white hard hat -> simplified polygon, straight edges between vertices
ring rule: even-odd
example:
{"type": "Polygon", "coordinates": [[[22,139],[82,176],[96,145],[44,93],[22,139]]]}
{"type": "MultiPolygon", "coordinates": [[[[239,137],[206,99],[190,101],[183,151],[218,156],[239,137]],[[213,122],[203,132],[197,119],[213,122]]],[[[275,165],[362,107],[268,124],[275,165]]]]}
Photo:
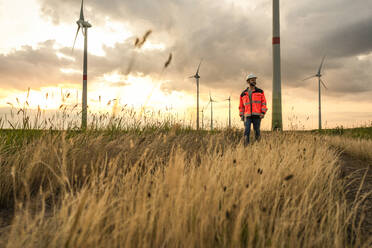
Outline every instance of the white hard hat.
{"type": "Polygon", "coordinates": [[[246,81],[248,81],[250,79],[256,78],[258,77],[253,74],[249,74],[247,77],[246,81]]]}

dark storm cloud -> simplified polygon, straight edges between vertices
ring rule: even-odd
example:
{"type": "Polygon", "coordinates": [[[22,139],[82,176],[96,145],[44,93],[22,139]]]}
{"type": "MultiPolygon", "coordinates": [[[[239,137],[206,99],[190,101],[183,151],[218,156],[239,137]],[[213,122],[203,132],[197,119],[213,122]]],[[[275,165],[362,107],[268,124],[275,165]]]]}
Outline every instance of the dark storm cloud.
{"type": "Polygon", "coordinates": [[[323,39],[326,47],[329,47],[328,53],[333,56],[338,57],[347,57],[352,56],[356,54],[366,54],[372,51],[372,14],[367,18],[354,23],[344,26],[339,26],[335,32],[328,35],[323,39]]]}
{"type": "MultiPolygon", "coordinates": [[[[226,3],[222,1],[201,0],[143,0],[139,1],[127,0],[88,0],[86,8],[86,16],[94,25],[100,25],[107,16],[115,20],[128,23],[134,33],[141,34],[148,28],[155,30],[151,38],[161,42],[162,37],[168,37],[166,50],[137,56],[134,71],[155,75],[160,75],[162,65],[171,51],[174,55],[172,65],[165,74],[174,84],[167,84],[168,90],[179,89],[184,79],[194,73],[201,57],[205,58],[201,71],[202,83],[212,88],[239,90],[245,84],[241,81],[245,72],[254,72],[259,75],[264,88],[271,89],[271,1],[261,1],[254,9],[226,3]]],[[[372,91],[371,59],[359,60],[357,56],[370,53],[372,49],[371,17],[372,1],[366,0],[355,1],[343,0],[315,1],[297,1],[283,0],[281,3],[283,84],[290,87],[311,87],[309,82],[301,82],[303,78],[315,74],[323,55],[327,54],[325,69],[325,78],[328,82],[331,94],[336,94],[372,91]]],[[[132,56],[131,43],[119,43],[113,48],[105,48],[107,56],[103,58],[97,57],[90,58],[90,67],[95,75],[118,69],[124,73],[128,61],[132,56]]],[[[73,25],[78,16],[80,0],[38,0],[42,5],[42,14],[56,22],[67,22],[73,25]]]]}
{"type": "Polygon", "coordinates": [[[372,24],[372,20],[370,12],[372,8],[372,1],[352,1],[343,0],[321,1],[290,1],[288,0],[283,3],[282,20],[282,48],[283,78],[286,83],[293,87],[302,87],[309,84],[302,82],[302,79],[316,73],[322,57],[327,54],[324,68],[325,78],[329,83],[330,89],[329,93],[338,95],[342,93],[350,93],[372,91],[371,58],[364,60],[358,60],[356,56],[368,54],[372,52],[372,29],[370,28],[372,24]]]}

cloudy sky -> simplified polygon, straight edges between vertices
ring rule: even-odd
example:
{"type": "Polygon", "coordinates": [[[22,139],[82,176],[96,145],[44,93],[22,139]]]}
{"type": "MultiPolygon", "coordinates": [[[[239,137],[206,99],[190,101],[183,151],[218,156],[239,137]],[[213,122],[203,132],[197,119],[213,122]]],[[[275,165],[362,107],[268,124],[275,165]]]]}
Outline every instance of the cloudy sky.
{"type": "MultiPolygon", "coordinates": [[[[220,123],[227,123],[228,103],[222,101],[232,94],[234,120],[238,123],[238,100],[240,93],[246,86],[244,80],[246,74],[252,72],[258,75],[258,86],[264,90],[270,107],[271,103],[272,75],[272,0],[137,0],[85,0],[85,17],[93,26],[89,31],[89,90],[88,103],[92,109],[100,108],[98,101],[99,97],[105,102],[115,98],[120,99],[120,103],[136,106],[147,105],[159,109],[170,107],[186,115],[191,119],[195,117],[195,82],[187,78],[195,72],[200,59],[204,58],[201,70],[201,88],[202,106],[207,104],[210,91],[218,102],[215,106],[220,123]],[[135,37],[141,37],[148,29],[153,31],[144,47],[135,50],[134,45],[135,37]],[[174,54],[172,64],[163,71],[163,66],[170,53],[174,54]]],[[[301,80],[316,73],[323,55],[327,55],[324,70],[324,79],[329,89],[323,92],[323,118],[325,127],[362,125],[372,122],[372,0],[351,1],[347,0],[301,1],[281,0],[281,31],[283,120],[284,126],[297,125],[313,128],[317,128],[318,92],[316,80],[303,81],[301,80]]],[[[3,34],[0,40],[0,107],[3,111],[17,98],[22,101],[30,88],[30,108],[58,108],[62,101],[56,97],[53,101],[44,99],[46,93],[58,95],[61,91],[70,92],[76,102],[81,99],[82,59],[83,37],[79,36],[74,53],[71,52],[81,4],[80,0],[0,0],[0,28],[3,34]]],[[[263,124],[263,128],[270,128],[270,111],[263,124]]]]}

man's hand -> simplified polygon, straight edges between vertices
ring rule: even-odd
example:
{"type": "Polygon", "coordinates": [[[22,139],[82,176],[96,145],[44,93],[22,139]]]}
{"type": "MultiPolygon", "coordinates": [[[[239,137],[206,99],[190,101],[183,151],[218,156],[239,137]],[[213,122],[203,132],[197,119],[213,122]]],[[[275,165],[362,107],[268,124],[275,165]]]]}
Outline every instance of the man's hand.
{"type": "Polygon", "coordinates": [[[245,122],[244,121],[244,116],[245,115],[241,116],[241,121],[245,122]]]}
{"type": "Polygon", "coordinates": [[[266,116],[263,114],[261,114],[260,117],[262,119],[266,116]]]}

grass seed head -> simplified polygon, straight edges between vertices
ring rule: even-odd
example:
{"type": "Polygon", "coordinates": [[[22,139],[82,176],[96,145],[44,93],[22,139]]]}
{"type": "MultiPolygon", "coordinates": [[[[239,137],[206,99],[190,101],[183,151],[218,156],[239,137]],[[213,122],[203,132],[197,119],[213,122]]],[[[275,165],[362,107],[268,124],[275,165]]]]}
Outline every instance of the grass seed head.
{"type": "Polygon", "coordinates": [[[291,174],[287,176],[283,179],[286,181],[290,181],[289,180],[293,179],[294,175],[291,174]]]}
{"type": "Polygon", "coordinates": [[[171,54],[173,53],[170,53],[167,61],[166,61],[164,65],[164,69],[168,67],[171,63],[173,55],[171,54]]]}

